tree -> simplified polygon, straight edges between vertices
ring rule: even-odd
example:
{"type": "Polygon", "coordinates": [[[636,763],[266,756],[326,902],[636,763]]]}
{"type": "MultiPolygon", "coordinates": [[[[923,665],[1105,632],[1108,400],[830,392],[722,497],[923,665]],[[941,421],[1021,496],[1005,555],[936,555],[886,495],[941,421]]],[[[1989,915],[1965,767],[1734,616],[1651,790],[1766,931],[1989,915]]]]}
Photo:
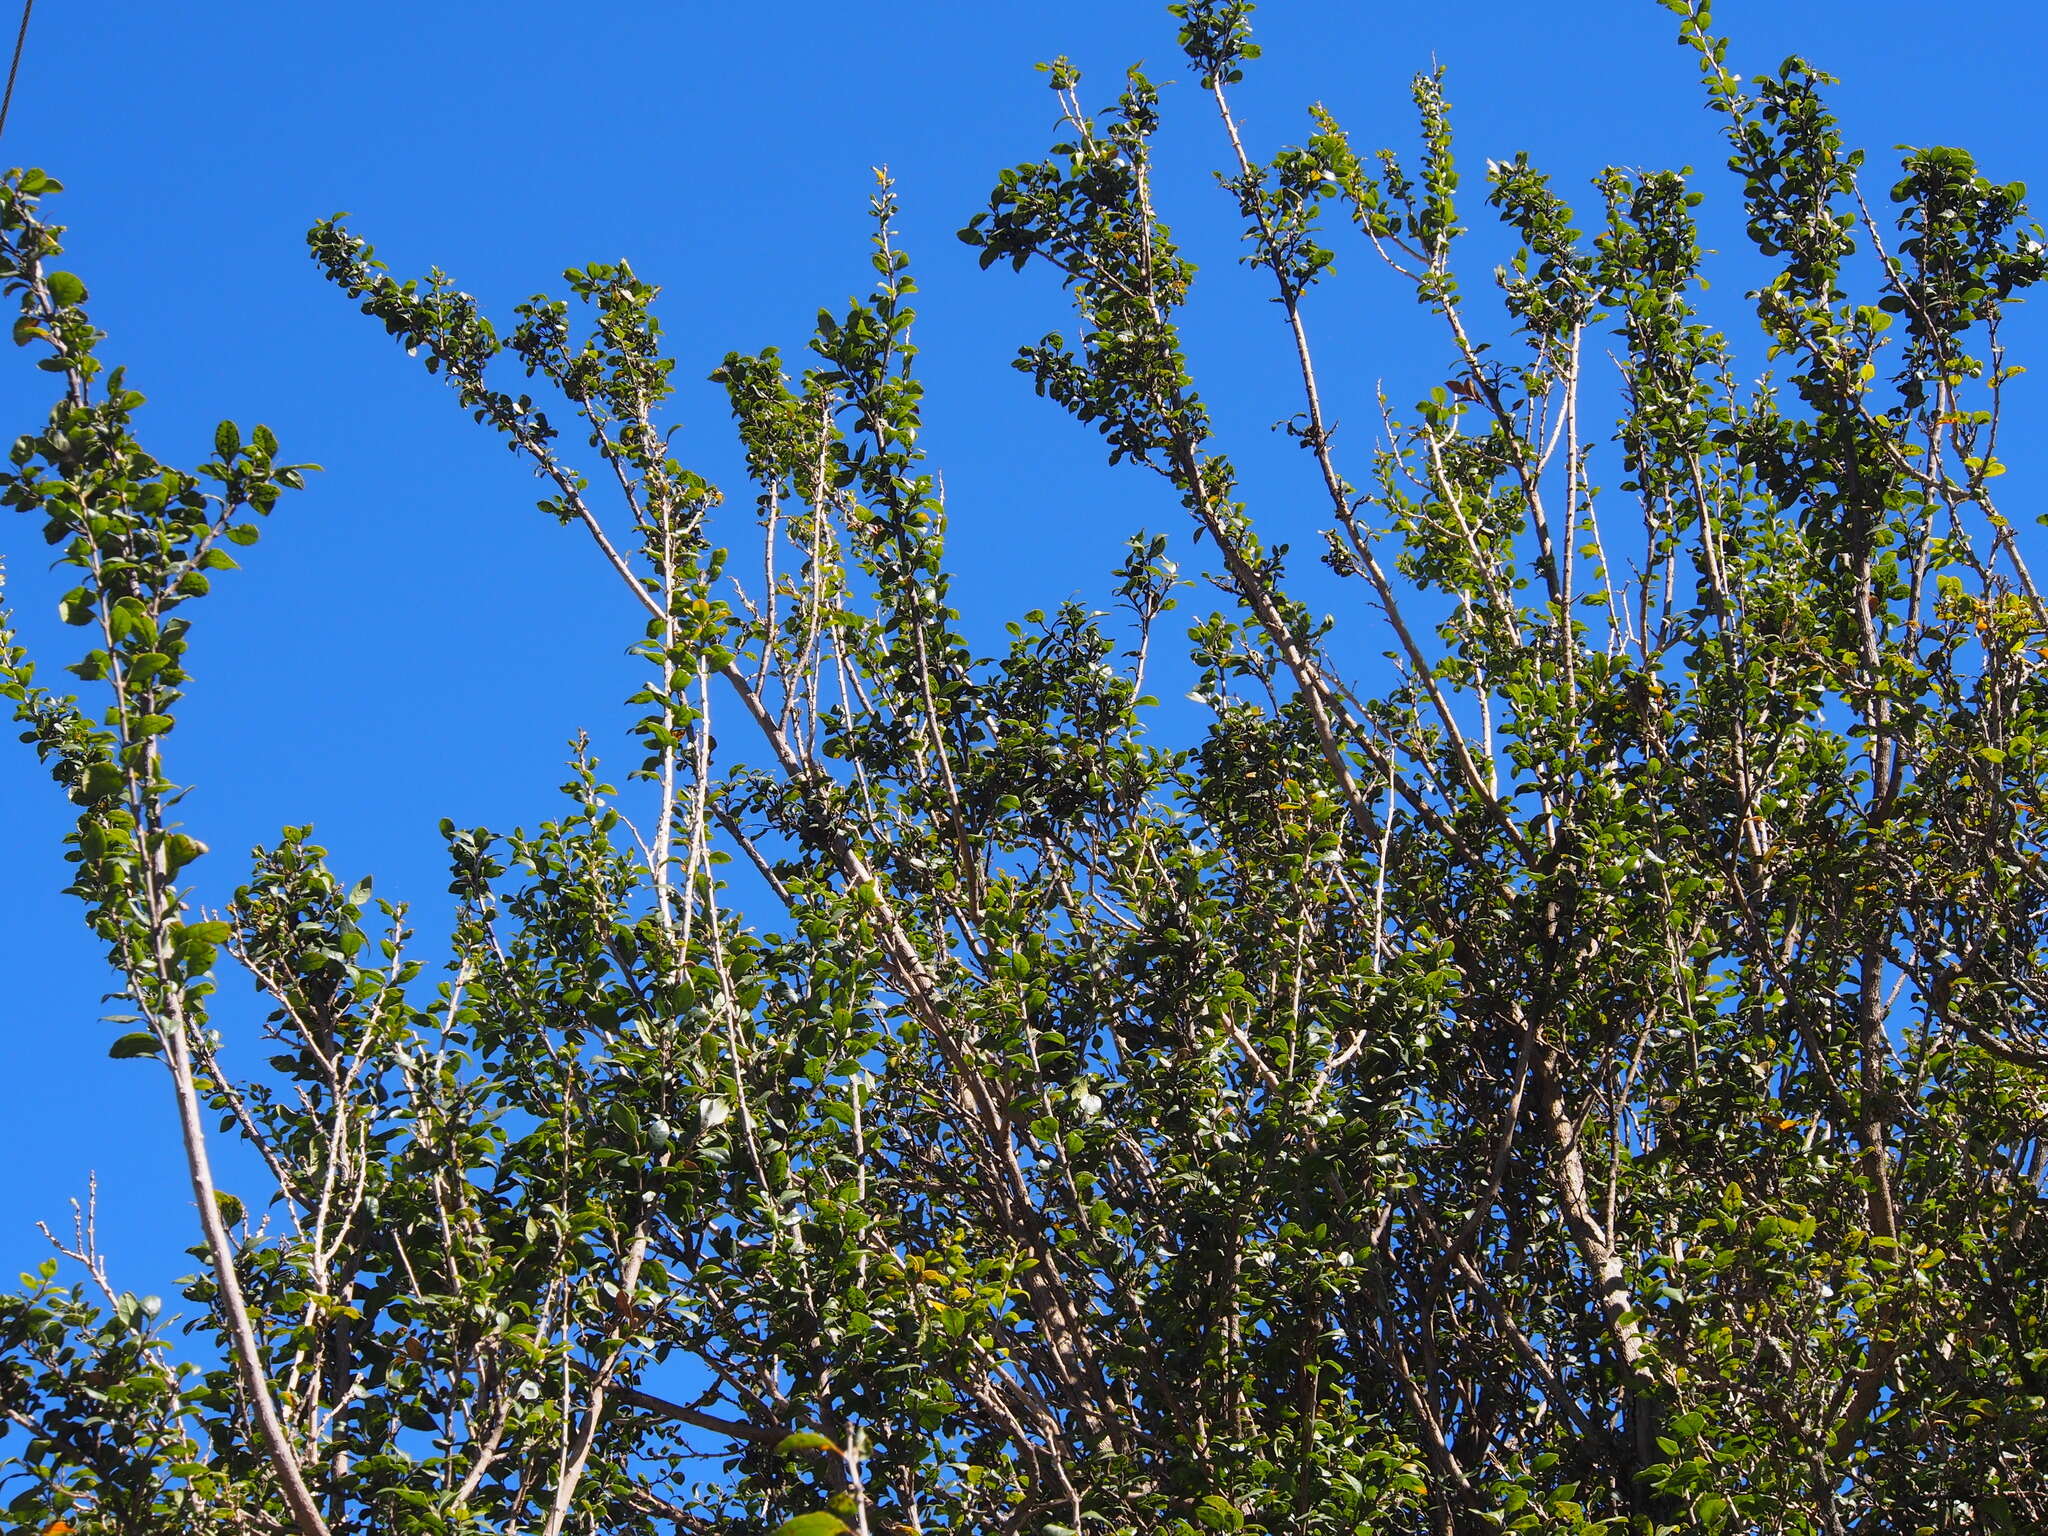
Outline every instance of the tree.
{"type": "Polygon", "coordinates": [[[1006,171],[963,235],[989,265],[1056,271],[1077,324],[1019,354],[1038,391],[1180,496],[1221,606],[1187,628],[1205,727],[1183,748],[1148,735],[1150,648],[1191,589],[1162,535],[1133,537],[1113,623],[1075,604],[1025,619],[1001,656],[976,656],[950,604],[940,485],[920,446],[910,266],[878,189],[870,297],[820,321],[800,370],[772,351],[723,360],[764,575],[731,583],[722,495],[671,456],[656,290],[625,265],[577,269],[500,331],[442,274],[400,282],[339,219],[308,236],[321,267],[546,483],[542,503],[617,572],[647,676],[623,791],[579,750],[556,819],[514,834],[445,825],[456,917],[438,982],[414,956],[405,908],[332,871],[306,828],[286,828],[221,913],[196,910],[179,878],[207,849],[177,823],[174,734],[193,608],[302,475],[265,428],[219,427],[213,459],[184,471],[150,458],[41,205],[57,184],[17,171],[0,194],[0,263],[60,400],[3,480],[71,567],[89,703],[48,689],[10,630],[0,684],[78,815],[74,883],[135,1015],[112,1053],[156,1061],[177,1101],[202,1235],[187,1350],[148,1301],[118,1292],[88,1239],[0,1304],[9,1529],[49,1533],[920,1532],[2020,1531],[2047,1524],[2043,771],[2048,619],[1996,490],[2004,315],[2048,257],[2021,199],[1955,148],[1906,151],[1880,222],[1809,64],[1740,82],[1700,0],[1667,0],[1724,125],[1765,280],[1750,297],[1776,377],[1751,387],[1695,304],[1703,263],[1685,174],[1607,171],[1591,233],[1527,159],[1488,165],[1486,201],[1519,243],[1489,320],[1458,280],[1459,185],[1441,76],[1418,77],[1419,152],[1366,156],[1321,112],[1302,146],[1254,157],[1230,95],[1256,54],[1242,0],[1186,0],[1178,41],[1232,159],[1223,180],[1301,370],[1288,427],[1323,491],[1322,560],[1365,597],[1365,620],[1319,619],[1243,503],[1175,322],[1195,276],[1151,196],[1162,92],[1136,70],[1100,113],[1065,60],[1049,66],[1066,131],[1045,160],[1006,171]],[[1322,412],[1309,314],[1340,238],[1376,255],[1443,324],[1457,372],[1357,458],[1322,412]],[[271,1175],[261,1212],[214,1187],[213,1136],[244,1139],[271,1175]],[[260,1028],[216,1025],[222,956],[258,990],[260,1028]]]}

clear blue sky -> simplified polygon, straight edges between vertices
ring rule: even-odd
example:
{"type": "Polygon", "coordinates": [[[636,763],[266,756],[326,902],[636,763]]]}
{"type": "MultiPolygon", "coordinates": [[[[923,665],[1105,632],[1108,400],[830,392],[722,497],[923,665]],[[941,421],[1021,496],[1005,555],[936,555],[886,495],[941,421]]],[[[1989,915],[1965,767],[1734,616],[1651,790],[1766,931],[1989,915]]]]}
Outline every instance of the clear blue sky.
{"type": "MultiPolygon", "coordinates": [[[[1101,467],[1095,441],[1034,399],[1006,359],[1063,317],[1048,283],[981,272],[953,237],[1000,167],[1043,150],[1053,112],[1033,62],[1066,51],[1105,89],[1136,58],[1173,78],[1171,26],[1154,0],[728,4],[276,3],[41,0],[1,158],[45,167],[72,187],[60,208],[113,357],[152,398],[144,432],[160,457],[199,457],[218,417],[270,423],[291,455],[328,466],[198,614],[194,694],[170,747],[193,829],[217,851],[195,871],[210,898],[229,889],[246,849],[287,822],[313,821],[342,869],[435,912],[444,886],[436,819],[506,826],[550,814],[565,737],[586,725],[607,745],[632,673],[621,653],[638,624],[581,544],[532,510],[533,482],[350,305],[319,282],[301,241],[311,219],[344,208],[401,272],[437,263],[501,311],[575,263],[624,257],[666,288],[665,319],[684,360],[682,456],[738,486],[716,393],[697,382],[729,348],[799,347],[813,311],[862,285],[868,166],[888,163],[905,197],[904,240],[921,266],[931,450],[950,487],[959,597],[985,635],[1010,613],[1101,587],[1125,532],[1172,517],[1154,488],[1101,467]]],[[[1447,65],[1467,166],[1527,148],[1571,196],[1604,164],[1719,166],[1723,156],[1667,13],[1649,0],[1390,6],[1273,0],[1258,15],[1268,52],[1242,97],[1256,143],[1269,149],[1298,135],[1307,102],[1324,100],[1367,146],[1409,144],[1406,80],[1434,58],[1447,65]]],[[[10,733],[0,752],[0,1115],[10,1176],[0,1183],[0,1275],[40,1257],[35,1218],[59,1219],[96,1167],[118,1283],[156,1290],[184,1268],[190,1220],[168,1100],[153,1064],[105,1060],[104,975],[64,885],[62,800],[10,733]]],[[[1834,99],[1878,163],[1897,142],[1964,144],[1998,177],[2048,185],[2038,72],[2048,21],[2022,0],[1937,8],[1894,0],[1724,0],[1718,19],[1745,74],[1800,51],[1847,79],[1834,99]]],[[[1285,359],[1267,309],[1247,298],[1205,178],[1221,147],[1192,98],[1169,136],[1169,209],[1216,277],[1196,311],[1196,354],[1270,522],[1309,539],[1307,480],[1267,432],[1285,359]]],[[[1445,349],[1393,287],[1356,259],[1318,316],[1354,399],[1380,379],[1403,401],[1444,377],[1445,349]]],[[[0,524],[16,607],[51,669],[70,659],[36,528],[0,524]]],[[[47,409],[46,376],[0,359],[0,419],[18,432],[47,409]]],[[[1710,218],[1730,208],[1728,178],[1709,174],[1710,218]]]]}

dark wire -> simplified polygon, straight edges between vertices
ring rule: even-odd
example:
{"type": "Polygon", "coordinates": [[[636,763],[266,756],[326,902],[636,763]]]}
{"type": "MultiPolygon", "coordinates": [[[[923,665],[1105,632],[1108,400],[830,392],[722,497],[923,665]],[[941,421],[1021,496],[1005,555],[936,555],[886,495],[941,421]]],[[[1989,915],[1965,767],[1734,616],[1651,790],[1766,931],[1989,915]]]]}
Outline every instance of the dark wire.
{"type": "Polygon", "coordinates": [[[0,133],[3,135],[21,61],[34,0],[25,0],[20,24],[7,77],[4,94],[0,94],[0,133]]]}

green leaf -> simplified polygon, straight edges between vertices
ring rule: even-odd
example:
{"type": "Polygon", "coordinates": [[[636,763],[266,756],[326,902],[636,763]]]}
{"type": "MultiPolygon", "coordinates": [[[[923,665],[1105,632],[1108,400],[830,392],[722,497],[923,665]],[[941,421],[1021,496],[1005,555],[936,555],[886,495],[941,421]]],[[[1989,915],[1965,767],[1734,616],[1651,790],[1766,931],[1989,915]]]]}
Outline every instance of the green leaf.
{"type": "Polygon", "coordinates": [[[214,438],[214,446],[219,457],[224,460],[232,459],[240,453],[242,442],[237,425],[231,421],[223,421],[217,426],[214,438]]]}
{"type": "Polygon", "coordinates": [[[53,302],[62,307],[74,306],[84,301],[87,295],[87,288],[83,281],[74,274],[63,271],[50,271],[45,276],[45,285],[53,302]]]}
{"type": "Polygon", "coordinates": [[[155,622],[139,600],[131,596],[118,599],[108,609],[108,626],[113,638],[119,641],[131,633],[141,633],[147,642],[154,643],[158,633],[155,622]]]}
{"type": "Polygon", "coordinates": [[[96,803],[116,798],[125,791],[127,783],[126,775],[117,764],[102,761],[94,763],[86,769],[80,787],[86,803],[96,803]]]}
{"type": "Polygon", "coordinates": [[[146,1031],[138,1031],[125,1034],[116,1039],[109,1048],[108,1056],[113,1059],[129,1059],[161,1056],[161,1043],[154,1034],[146,1031]]]}
{"type": "Polygon", "coordinates": [[[797,1431],[787,1435],[776,1445],[776,1453],[784,1456],[818,1452],[822,1451],[837,1454],[839,1449],[829,1437],[816,1431],[797,1431]]]}

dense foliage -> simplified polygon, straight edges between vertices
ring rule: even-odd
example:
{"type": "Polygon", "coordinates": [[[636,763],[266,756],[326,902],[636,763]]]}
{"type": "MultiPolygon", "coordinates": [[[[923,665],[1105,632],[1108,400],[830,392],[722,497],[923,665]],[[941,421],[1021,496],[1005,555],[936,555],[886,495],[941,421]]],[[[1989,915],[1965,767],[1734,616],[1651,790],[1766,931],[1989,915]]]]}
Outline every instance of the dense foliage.
{"type": "Polygon", "coordinates": [[[719,366],[753,482],[733,504],[672,456],[656,290],[626,266],[589,266],[498,330],[447,277],[401,282],[338,220],[309,235],[319,265],[546,482],[543,505],[615,567],[645,673],[634,763],[617,788],[582,754],[556,819],[515,834],[446,826],[456,912],[446,961],[414,958],[404,909],[330,869],[305,829],[286,829],[218,915],[189,904],[174,736],[194,607],[302,475],[260,426],[188,471],[151,459],[40,205],[55,183],[15,172],[0,193],[0,263],[59,401],[0,482],[72,568],[87,702],[47,688],[10,630],[0,685],[76,811],[75,884],[135,1016],[113,1053],[155,1061],[178,1101],[202,1231],[193,1348],[111,1282],[88,1240],[0,1304],[6,1530],[100,1533],[1289,1532],[2020,1531],[2048,1527],[2044,758],[2048,735],[2048,621],[1997,490],[2004,311],[2048,259],[2021,199],[1954,148],[1911,149],[1874,209],[1807,63],[1739,81],[1699,0],[1668,0],[1726,130],[1751,238],[1773,273],[1751,296],[1772,376],[1753,386],[1698,310],[1697,192],[1680,172],[1607,171],[1586,226],[1526,159],[1487,166],[1483,201],[1520,243],[1489,319],[1454,263],[1466,221],[1441,78],[1419,77],[1420,152],[1361,154],[1331,118],[1264,160],[1240,136],[1230,91],[1256,55],[1242,2],[1175,5],[1193,96],[1219,118],[1232,200],[1301,374],[1288,425],[1323,495],[1321,557],[1362,599],[1335,623],[1309,610],[1241,496],[1175,326],[1197,272],[1153,206],[1160,90],[1136,71],[1099,114],[1066,61],[1049,66],[1065,140],[1002,178],[963,236],[989,264],[1057,272],[1076,322],[1019,355],[1040,392],[1179,494],[1221,607],[1186,627],[1205,725],[1184,751],[1147,732],[1146,661],[1193,592],[1161,536],[1134,537],[1112,617],[1071,605],[1018,623],[1003,655],[977,656],[950,605],[940,484],[920,445],[910,266],[877,193],[871,296],[820,321],[801,369],[768,351],[719,366]],[[1384,421],[1376,448],[1325,419],[1309,320],[1338,248],[1375,255],[1442,323],[1451,382],[1384,421]],[[272,1176],[260,1209],[215,1190],[207,1144],[242,1137],[272,1176]],[[216,967],[255,981],[268,1022],[214,1025],[216,967]]]}

